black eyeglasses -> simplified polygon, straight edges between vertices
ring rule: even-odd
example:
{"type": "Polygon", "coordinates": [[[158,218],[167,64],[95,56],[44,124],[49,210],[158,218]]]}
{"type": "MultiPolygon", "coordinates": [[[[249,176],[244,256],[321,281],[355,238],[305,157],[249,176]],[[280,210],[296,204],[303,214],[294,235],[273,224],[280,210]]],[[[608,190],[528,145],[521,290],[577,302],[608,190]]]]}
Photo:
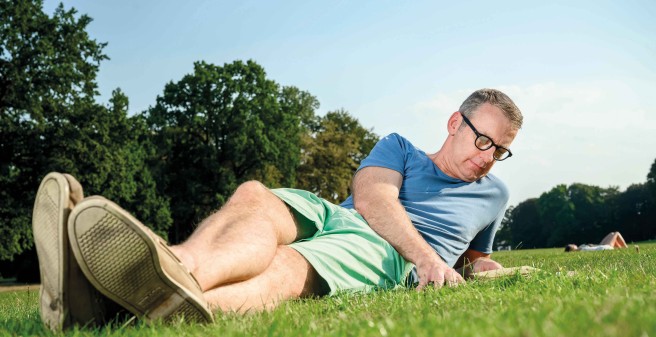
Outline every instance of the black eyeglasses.
{"type": "Polygon", "coordinates": [[[475,145],[479,150],[484,151],[489,149],[494,146],[495,150],[493,154],[493,158],[497,161],[502,161],[512,156],[512,154],[510,150],[504,147],[496,145],[491,138],[483,134],[479,133],[465,115],[461,113],[461,115],[466,124],[470,127],[477,137],[475,140],[475,145]]]}

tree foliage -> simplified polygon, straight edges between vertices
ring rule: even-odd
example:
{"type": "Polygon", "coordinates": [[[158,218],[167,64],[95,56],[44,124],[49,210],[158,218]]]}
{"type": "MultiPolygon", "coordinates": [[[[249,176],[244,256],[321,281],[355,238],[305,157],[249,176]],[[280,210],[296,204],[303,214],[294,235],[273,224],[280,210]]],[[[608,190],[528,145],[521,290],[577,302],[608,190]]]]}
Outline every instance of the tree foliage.
{"type": "Polygon", "coordinates": [[[616,219],[615,225],[620,228],[624,237],[631,238],[636,241],[654,239],[656,236],[656,205],[649,189],[649,184],[633,184],[627,188],[625,192],[614,196],[614,202],[615,206],[612,211],[614,212],[613,219],[616,219]]]}
{"type": "Polygon", "coordinates": [[[81,116],[79,107],[88,105],[96,89],[95,77],[99,62],[107,57],[102,52],[104,45],[89,38],[84,30],[91,19],[85,16],[76,18],[74,10],[65,11],[60,4],[51,18],[41,11],[41,1],[19,1],[1,0],[0,5],[0,84],[0,199],[0,218],[3,222],[0,226],[0,259],[10,259],[16,254],[32,246],[29,210],[34,199],[34,193],[44,172],[57,167],[51,154],[61,157],[65,143],[59,138],[69,130],[68,126],[81,116]]]}
{"type": "Polygon", "coordinates": [[[647,176],[647,186],[651,193],[653,199],[656,200],[656,159],[655,159],[651,166],[650,170],[647,176]]]}
{"type": "Polygon", "coordinates": [[[538,202],[538,198],[532,198],[524,201],[513,208],[510,214],[510,218],[507,225],[510,227],[512,247],[515,248],[533,248],[542,246],[543,244],[542,228],[540,222],[540,218],[538,202]]]}
{"type": "Polygon", "coordinates": [[[0,170],[0,260],[10,260],[33,245],[31,231],[31,212],[35,193],[42,177],[51,171],[68,172],[79,178],[87,194],[102,193],[132,211],[161,232],[170,224],[166,199],[156,195],[154,180],[147,167],[148,145],[142,141],[147,130],[143,121],[127,117],[128,98],[118,90],[114,92],[108,107],[95,102],[97,84],[95,80],[100,62],[107,58],[102,51],[105,45],[90,38],[86,32],[86,27],[92,20],[86,16],[77,16],[75,9],[65,10],[61,4],[51,17],[42,12],[40,1],[0,1],[0,170]]]}
{"type": "Polygon", "coordinates": [[[564,245],[568,238],[572,236],[571,230],[577,225],[574,215],[574,205],[570,199],[567,187],[566,185],[558,185],[551,190],[542,194],[538,200],[538,211],[541,223],[541,236],[545,238],[548,246],[556,246],[564,245]]]}
{"type": "Polygon", "coordinates": [[[616,186],[605,188],[577,183],[569,185],[559,185],[544,193],[539,198],[526,200],[509,211],[503,225],[510,228],[502,228],[501,236],[497,238],[497,246],[501,240],[510,240],[513,246],[520,246],[528,248],[563,246],[569,243],[598,243],[610,231],[620,231],[627,241],[650,240],[656,238],[656,202],[651,190],[653,182],[652,177],[656,177],[656,162],[652,166],[646,183],[632,185],[621,193],[616,186]]]}
{"type": "Polygon", "coordinates": [[[569,198],[574,207],[574,213],[575,223],[578,224],[572,231],[571,236],[566,238],[567,243],[576,242],[585,242],[598,243],[608,232],[617,230],[614,222],[612,210],[614,206],[613,202],[614,196],[619,193],[618,188],[614,187],[603,188],[596,186],[574,183],[568,187],[569,198]]]}
{"type": "Polygon", "coordinates": [[[297,186],[302,189],[309,190],[334,203],[339,203],[345,200],[350,193],[349,187],[352,178],[360,163],[371,150],[378,140],[378,136],[374,134],[372,130],[364,128],[359,122],[344,110],[336,110],[318,118],[304,139],[303,151],[297,177],[297,186]]]}
{"type": "Polygon", "coordinates": [[[316,98],[295,88],[282,88],[275,82],[267,78],[264,69],[253,61],[237,61],[221,66],[200,62],[194,63],[194,73],[183,77],[180,81],[168,83],[155,105],[144,114],[158,149],[155,164],[162,192],[171,198],[171,210],[174,217],[174,240],[181,240],[193,229],[192,225],[201,220],[212,211],[223,204],[239,183],[253,179],[260,180],[268,186],[289,186],[293,184],[300,154],[300,138],[304,131],[304,124],[311,120],[318,105],[316,98]]]}

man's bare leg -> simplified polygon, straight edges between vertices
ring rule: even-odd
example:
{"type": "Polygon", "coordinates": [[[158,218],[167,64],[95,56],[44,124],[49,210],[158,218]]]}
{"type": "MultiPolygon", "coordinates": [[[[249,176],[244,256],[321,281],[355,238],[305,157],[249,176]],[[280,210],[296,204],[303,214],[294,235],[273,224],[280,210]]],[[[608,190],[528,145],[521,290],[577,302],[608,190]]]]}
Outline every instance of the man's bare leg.
{"type": "Polygon", "coordinates": [[[272,309],[285,300],[324,295],[329,292],[329,287],[316,271],[302,255],[295,250],[287,246],[279,246],[272,262],[262,274],[248,280],[218,287],[204,293],[206,299],[214,311],[219,310],[226,312],[237,312],[242,313],[272,309]]]}
{"type": "Polygon", "coordinates": [[[613,247],[614,248],[625,248],[628,246],[627,245],[621,234],[618,232],[611,232],[603,238],[600,244],[601,245],[609,245],[613,247]]]}
{"type": "Polygon", "coordinates": [[[223,285],[247,280],[260,274],[268,268],[274,258],[279,245],[287,244],[312,234],[299,232],[295,219],[286,204],[258,182],[250,181],[240,186],[222,209],[205,219],[186,242],[171,248],[193,274],[204,291],[223,285]]]}

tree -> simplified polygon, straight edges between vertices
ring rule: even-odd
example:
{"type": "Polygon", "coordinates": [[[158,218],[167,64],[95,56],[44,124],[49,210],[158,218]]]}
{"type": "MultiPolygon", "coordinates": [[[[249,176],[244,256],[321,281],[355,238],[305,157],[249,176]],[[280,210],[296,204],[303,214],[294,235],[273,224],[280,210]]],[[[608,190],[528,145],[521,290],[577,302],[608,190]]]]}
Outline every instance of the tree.
{"type": "Polygon", "coordinates": [[[30,211],[36,190],[42,176],[55,166],[50,156],[52,150],[57,151],[64,141],[54,138],[60,135],[75,116],[66,115],[77,106],[88,106],[96,92],[95,76],[100,62],[107,57],[101,52],[105,45],[89,38],[85,30],[91,19],[84,15],[76,19],[74,8],[67,11],[61,5],[56,9],[52,18],[43,13],[41,1],[21,1],[1,0],[0,5],[0,94],[0,218],[0,260],[8,259],[32,246],[30,211]]]}
{"type": "Polygon", "coordinates": [[[513,240],[511,228],[513,227],[513,221],[512,214],[515,206],[509,206],[506,210],[500,226],[495,235],[494,242],[494,247],[498,249],[503,248],[510,245],[512,248],[513,240]]]}
{"type": "Polygon", "coordinates": [[[656,211],[653,210],[656,206],[649,190],[648,184],[633,184],[624,191],[613,198],[613,209],[615,213],[613,217],[612,227],[607,229],[611,231],[620,231],[627,241],[634,241],[649,240],[656,237],[656,211]]]}
{"type": "Polygon", "coordinates": [[[565,239],[570,243],[598,243],[607,233],[606,229],[611,227],[612,209],[610,201],[615,195],[619,193],[617,187],[603,188],[596,186],[574,183],[568,187],[567,191],[570,201],[574,206],[574,225],[569,232],[571,236],[565,239]]]}
{"type": "Polygon", "coordinates": [[[541,228],[541,232],[546,241],[546,246],[550,247],[557,246],[563,246],[571,241],[574,235],[575,229],[578,225],[574,213],[575,208],[572,202],[566,185],[561,184],[542,194],[538,200],[538,210],[540,218],[541,228]]]}
{"type": "Polygon", "coordinates": [[[193,225],[223,204],[239,183],[252,179],[257,179],[272,187],[291,186],[294,182],[300,154],[300,138],[304,131],[304,124],[312,119],[318,103],[313,96],[294,88],[282,88],[275,82],[267,78],[264,69],[253,61],[236,61],[223,67],[201,62],[194,63],[194,74],[185,75],[180,81],[167,83],[162,95],[158,97],[155,105],[143,114],[153,135],[153,141],[157,146],[157,155],[154,161],[161,191],[171,198],[171,209],[174,220],[173,237],[176,242],[183,239],[193,230],[193,225]]]}
{"type": "Polygon", "coordinates": [[[650,240],[656,238],[656,160],[652,165],[645,184],[633,184],[621,193],[617,187],[602,188],[597,186],[575,183],[569,186],[559,185],[541,195],[539,199],[529,199],[521,203],[517,207],[508,209],[497,236],[497,244],[509,241],[516,246],[520,244],[524,247],[546,247],[561,246],[568,243],[597,243],[610,231],[620,231],[628,241],[650,240]]]}
{"type": "Polygon", "coordinates": [[[648,187],[651,192],[653,199],[656,200],[656,161],[655,159],[651,166],[650,170],[647,176],[647,183],[648,187]]]}
{"type": "Polygon", "coordinates": [[[91,19],[84,15],[77,18],[75,9],[65,10],[60,4],[52,18],[43,13],[40,1],[1,1],[2,29],[0,51],[0,158],[0,229],[0,260],[9,260],[32,247],[31,214],[35,193],[43,176],[52,171],[71,173],[79,179],[87,194],[101,194],[117,202],[159,232],[165,232],[171,222],[167,200],[156,194],[155,181],[145,162],[153,148],[148,142],[146,123],[138,117],[127,117],[128,98],[118,89],[114,91],[109,106],[104,106],[95,102],[96,86],[95,78],[99,62],[107,58],[101,51],[105,45],[90,39],[85,30],[91,19]]]}
{"type": "Polygon", "coordinates": [[[542,227],[540,219],[538,199],[537,198],[534,198],[523,201],[511,210],[509,223],[512,241],[512,246],[515,248],[531,248],[544,247],[546,244],[546,239],[542,234],[542,227]]]}
{"type": "Polygon", "coordinates": [[[311,191],[332,202],[337,203],[345,200],[350,193],[349,186],[352,178],[360,163],[368,154],[378,140],[378,136],[369,129],[364,128],[360,123],[347,112],[343,110],[336,111],[327,113],[324,117],[318,118],[310,133],[305,139],[301,160],[301,164],[298,170],[297,187],[311,191]]]}
{"type": "Polygon", "coordinates": [[[128,117],[128,99],[120,89],[115,89],[110,100],[110,104],[106,107],[96,104],[84,108],[85,113],[65,128],[68,137],[63,133],[58,137],[66,140],[61,144],[62,152],[51,152],[51,159],[54,165],[52,169],[74,174],[84,186],[86,194],[100,194],[120,205],[134,215],[142,222],[166,237],[166,233],[172,222],[170,215],[168,199],[158,194],[155,179],[148,165],[148,160],[154,155],[155,149],[148,136],[147,124],[141,116],[128,117]]]}

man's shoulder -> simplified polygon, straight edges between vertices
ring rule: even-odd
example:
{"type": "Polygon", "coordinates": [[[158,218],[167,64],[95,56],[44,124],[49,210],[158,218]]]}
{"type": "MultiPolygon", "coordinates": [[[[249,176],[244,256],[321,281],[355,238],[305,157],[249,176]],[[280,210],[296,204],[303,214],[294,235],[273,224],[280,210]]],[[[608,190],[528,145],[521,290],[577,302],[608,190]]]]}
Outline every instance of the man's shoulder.
{"type": "Polygon", "coordinates": [[[408,139],[401,135],[397,133],[390,133],[382,138],[381,141],[388,142],[398,142],[399,144],[406,145],[411,145],[412,147],[412,144],[408,139]]]}
{"type": "Polygon", "coordinates": [[[479,180],[479,181],[484,182],[491,185],[506,189],[507,190],[506,184],[497,176],[491,173],[489,173],[479,180]]]}
{"type": "Polygon", "coordinates": [[[484,177],[477,181],[481,186],[481,188],[493,190],[497,196],[501,198],[507,202],[509,199],[509,190],[507,186],[500,178],[493,174],[489,173],[484,177]]]}
{"type": "Polygon", "coordinates": [[[394,151],[400,151],[409,154],[424,153],[421,149],[417,148],[412,142],[405,137],[397,133],[391,133],[380,139],[379,143],[382,147],[390,149],[394,148],[394,151]]]}

